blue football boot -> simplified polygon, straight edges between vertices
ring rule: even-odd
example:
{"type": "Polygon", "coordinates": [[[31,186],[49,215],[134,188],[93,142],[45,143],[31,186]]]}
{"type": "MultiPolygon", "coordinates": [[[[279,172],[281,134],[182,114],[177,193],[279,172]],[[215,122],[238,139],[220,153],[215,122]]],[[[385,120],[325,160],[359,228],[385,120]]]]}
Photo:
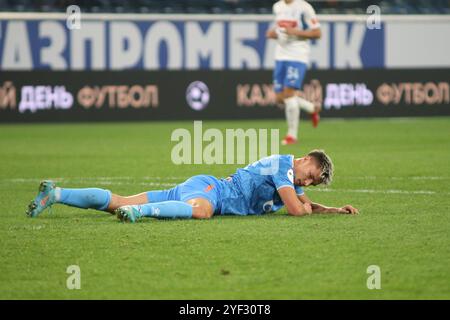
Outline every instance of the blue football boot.
{"type": "Polygon", "coordinates": [[[142,213],[139,211],[139,207],[134,205],[135,206],[123,206],[115,210],[114,212],[117,216],[117,218],[123,222],[128,222],[133,223],[137,221],[138,219],[142,217],[142,213]]]}
{"type": "Polygon", "coordinates": [[[49,180],[41,181],[39,188],[39,192],[36,198],[30,203],[26,212],[27,216],[31,217],[35,217],[39,215],[44,210],[52,205],[56,202],[55,189],[55,183],[49,180]]]}

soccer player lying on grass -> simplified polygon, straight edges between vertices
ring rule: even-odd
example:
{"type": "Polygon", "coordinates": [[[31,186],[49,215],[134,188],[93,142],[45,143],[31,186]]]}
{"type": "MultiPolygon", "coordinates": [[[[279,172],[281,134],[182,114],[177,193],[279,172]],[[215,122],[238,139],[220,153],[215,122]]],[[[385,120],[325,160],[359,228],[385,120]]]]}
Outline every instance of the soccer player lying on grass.
{"type": "Polygon", "coordinates": [[[333,167],[331,159],[321,150],[313,150],[305,156],[295,159],[293,155],[275,155],[264,158],[236,171],[236,173],[224,179],[218,179],[212,176],[204,175],[193,176],[184,182],[168,190],[151,191],[132,196],[126,197],[113,194],[108,190],[95,188],[79,189],[69,189],[56,187],[52,181],[44,181],[40,184],[38,196],[31,202],[27,211],[28,216],[35,217],[48,207],[56,203],[81,208],[89,208],[109,212],[117,215],[120,220],[127,222],[134,222],[143,217],[166,218],[194,218],[199,219],[210,218],[214,215],[259,215],[277,211],[285,205],[289,215],[302,216],[314,213],[332,213],[357,214],[358,210],[349,205],[338,208],[329,207],[313,202],[304,194],[303,187],[314,186],[321,184],[328,184],[332,181],[333,167]]]}

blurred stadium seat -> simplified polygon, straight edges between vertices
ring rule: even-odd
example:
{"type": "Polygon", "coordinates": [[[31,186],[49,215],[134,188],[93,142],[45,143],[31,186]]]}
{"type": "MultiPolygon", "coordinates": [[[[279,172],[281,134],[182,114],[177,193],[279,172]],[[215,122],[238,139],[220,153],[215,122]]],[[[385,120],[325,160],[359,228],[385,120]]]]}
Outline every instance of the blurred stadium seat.
{"type": "MultiPolygon", "coordinates": [[[[0,10],[16,12],[63,12],[68,5],[75,4],[81,7],[82,11],[87,12],[124,13],[178,13],[201,14],[225,14],[229,13],[244,14],[264,14],[271,13],[271,9],[275,0],[173,0],[169,1],[163,0],[137,0],[133,1],[111,0],[81,0],[77,1],[65,0],[0,0],[0,10]]],[[[320,14],[360,14],[365,12],[365,8],[373,4],[380,6],[383,14],[450,14],[450,0],[348,0],[344,1],[334,0],[309,0],[320,14]]]]}

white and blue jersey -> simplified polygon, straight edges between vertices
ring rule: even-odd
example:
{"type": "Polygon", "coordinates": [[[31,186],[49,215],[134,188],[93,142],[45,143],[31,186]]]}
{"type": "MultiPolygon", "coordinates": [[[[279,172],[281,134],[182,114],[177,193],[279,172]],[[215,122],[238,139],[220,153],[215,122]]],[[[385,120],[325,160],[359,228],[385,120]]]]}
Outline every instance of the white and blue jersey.
{"type": "Polygon", "coordinates": [[[273,76],[274,91],[279,93],[285,88],[292,88],[300,90],[307,70],[309,62],[310,50],[309,39],[292,36],[288,36],[285,32],[287,27],[303,30],[311,30],[320,28],[320,24],[317,18],[314,8],[308,3],[302,0],[295,0],[289,4],[282,0],[277,2],[273,6],[273,11],[275,18],[274,24],[278,34],[279,34],[277,41],[275,52],[275,66],[273,76]]]}
{"type": "Polygon", "coordinates": [[[298,195],[303,195],[303,189],[294,185],[293,159],[293,155],[274,155],[262,159],[244,168],[239,169],[227,180],[222,181],[223,190],[221,196],[221,201],[220,214],[262,214],[276,211],[283,207],[284,205],[277,191],[283,187],[289,187],[295,189],[298,195]]]}
{"type": "Polygon", "coordinates": [[[169,190],[157,191],[152,191],[148,192],[148,198],[150,202],[157,202],[171,200],[185,201],[195,198],[205,198],[210,201],[214,208],[214,214],[258,215],[277,211],[284,205],[278,193],[279,188],[288,187],[294,189],[298,195],[303,195],[303,188],[294,185],[293,155],[274,155],[269,157],[264,158],[236,171],[236,173],[225,179],[218,179],[212,176],[204,175],[195,176],[169,190]]]}

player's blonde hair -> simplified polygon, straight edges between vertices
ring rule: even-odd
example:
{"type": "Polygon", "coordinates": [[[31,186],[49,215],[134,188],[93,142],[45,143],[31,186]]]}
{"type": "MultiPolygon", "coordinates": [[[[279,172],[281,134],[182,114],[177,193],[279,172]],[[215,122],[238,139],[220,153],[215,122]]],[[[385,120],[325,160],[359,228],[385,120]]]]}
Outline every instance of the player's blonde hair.
{"type": "Polygon", "coordinates": [[[334,167],[334,166],[330,157],[326,154],[324,150],[318,149],[316,149],[309,152],[308,155],[316,159],[321,171],[320,178],[321,176],[321,183],[328,185],[332,182],[334,167]]]}

